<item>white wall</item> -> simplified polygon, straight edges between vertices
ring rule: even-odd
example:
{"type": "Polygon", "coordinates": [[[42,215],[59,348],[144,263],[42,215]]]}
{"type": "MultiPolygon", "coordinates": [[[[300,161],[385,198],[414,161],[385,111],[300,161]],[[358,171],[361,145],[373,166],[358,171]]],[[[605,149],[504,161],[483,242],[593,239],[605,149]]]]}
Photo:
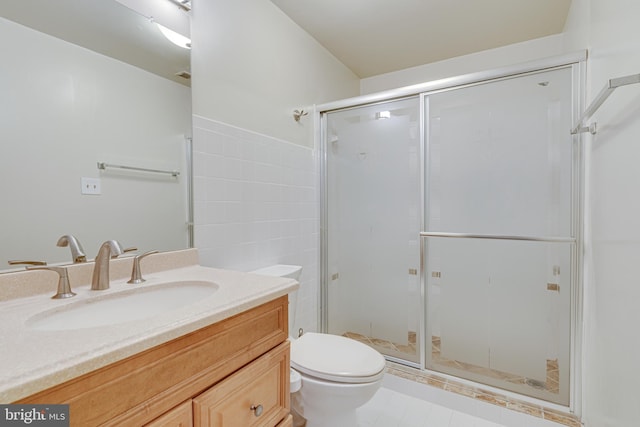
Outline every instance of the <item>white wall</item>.
{"type": "Polygon", "coordinates": [[[124,246],[138,246],[141,250],[185,248],[187,244],[184,179],[166,179],[157,176],[111,172],[99,173],[97,161],[153,168],[183,169],[184,136],[190,134],[191,121],[189,88],[121,62],[0,18],[0,51],[3,57],[0,72],[0,174],[0,193],[3,197],[0,236],[0,269],[7,267],[7,259],[38,259],[50,262],[71,261],[68,248],[56,248],[56,241],[62,234],[74,234],[81,241],[89,259],[94,257],[101,241],[118,238],[124,246]],[[101,178],[102,196],[84,196],[80,194],[81,177],[101,178]]]}
{"type": "Polygon", "coordinates": [[[563,42],[563,35],[555,35],[484,51],[406,69],[361,80],[361,95],[368,94],[436,80],[461,75],[482,71],[494,69],[557,55],[562,53],[563,42]]]}
{"type": "Polygon", "coordinates": [[[302,108],[308,111],[311,105],[357,95],[359,82],[356,76],[268,0],[212,0],[194,2],[193,8],[192,33],[193,113],[238,127],[310,147],[313,141],[313,120],[308,116],[297,123],[292,118],[293,110],[302,108]]]}
{"type": "MultiPolygon", "coordinates": [[[[640,85],[619,88],[599,110],[594,117],[599,129],[595,136],[586,135],[588,175],[587,225],[585,283],[586,302],[585,315],[584,416],[587,427],[612,427],[640,425],[640,407],[638,397],[640,346],[638,327],[640,323],[638,272],[637,265],[640,258],[640,199],[637,194],[640,172],[637,161],[640,157],[640,85]]],[[[640,73],[640,3],[632,0],[574,0],[566,30],[567,50],[588,47],[590,51],[588,66],[588,103],[592,100],[610,78],[640,73]]]]}
{"type": "Polygon", "coordinates": [[[310,114],[296,123],[291,115],[294,109],[310,110],[311,105],[358,95],[358,78],[268,0],[210,0],[194,2],[192,13],[192,75],[194,126],[194,152],[196,245],[200,251],[202,264],[246,271],[276,263],[298,264],[303,266],[295,329],[317,330],[319,233],[316,161],[313,118],[310,114]]]}

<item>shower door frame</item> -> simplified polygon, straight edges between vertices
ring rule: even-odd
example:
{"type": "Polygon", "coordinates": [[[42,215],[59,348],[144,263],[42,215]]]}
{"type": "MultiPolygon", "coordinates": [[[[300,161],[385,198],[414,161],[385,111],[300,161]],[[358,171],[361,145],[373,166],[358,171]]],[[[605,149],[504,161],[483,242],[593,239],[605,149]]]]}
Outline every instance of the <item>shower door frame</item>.
{"type": "MultiPolygon", "coordinates": [[[[327,114],[336,111],[368,106],[419,95],[420,171],[420,229],[425,231],[425,204],[428,199],[425,160],[426,147],[425,98],[436,93],[557,69],[570,68],[572,75],[572,123],[581,115],[585,104],[585,91],[587,50],[548,58],[518,65],[448,78],[314,106],[315,139],[318,148],[320,207],[320,236],[319,303],[318,322],[321,332],[328,332],[328,285],[330,280],[328,266],[328,234],[327,135],[327,114]]],[[[573,172],[573,177],[572,224],[572,231],[575,242],[572,252],[573,265],[570,321],[571,325],[569,392],[569,407],[541,400],[548,407],[556,407],[561,410],[568,409],[575,414],[581,415],[582,329],[583,295],[582,280],[583,217],[585,170],[582,148],[583,134],[570,135],[576,147],[574,163],[578,165],[573,172]]],[[[426,306],[425,239],[421,237],[419,270],[420,292],[420,350],[419,364],[385,356],[389,360],[431,372],[426,366],[426,306]]],[[[494,389],[503,394],[523,397],[516,393],[479,384],[488,389],[494,389]]],[[[450,375],[432,371],[446,377],[450,375]]],[[[536,401],[540,399],[524,396],[536,401]]]]}

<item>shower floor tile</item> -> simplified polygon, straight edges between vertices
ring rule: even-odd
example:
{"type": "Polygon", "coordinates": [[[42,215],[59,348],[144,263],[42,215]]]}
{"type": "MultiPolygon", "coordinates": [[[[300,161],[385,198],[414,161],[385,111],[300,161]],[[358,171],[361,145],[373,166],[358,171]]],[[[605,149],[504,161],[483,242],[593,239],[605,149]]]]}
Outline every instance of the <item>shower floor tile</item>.
{"type": "MultiPolygon", "coordinates": [[[[475,365],[445,358],[441,354],[441,337],[432,335],[432,362],[446,372],[449,368],[481,375],[487,378],[504,381],[526,388],[541,390],[553,394],[559,394],[559,371],[558,360],[546,360],[546,378],[542,381],[535,381],[522,376],[475,365]]],[[[408,332],[407,344],[400,344],[352,332],[344,332],[343,336],[362,342],[389,356],[397,357],[411,361],[417,361],[416,332],[408,332]]]]}

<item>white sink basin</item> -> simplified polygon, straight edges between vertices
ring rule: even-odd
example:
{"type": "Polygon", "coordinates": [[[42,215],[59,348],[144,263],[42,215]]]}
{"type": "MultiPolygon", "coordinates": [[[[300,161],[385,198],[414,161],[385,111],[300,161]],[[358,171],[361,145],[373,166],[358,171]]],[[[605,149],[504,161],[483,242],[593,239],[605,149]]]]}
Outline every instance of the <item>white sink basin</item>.
{"type": "Polygon", "coordinates": [[[68,330],[90,328],[111,325],[148,318],[195,303],[212,295],[218,289],[218,285],[212,282],[204,281],[182,281],[178,282],[169,282],[145,288],[135,288],[135,284],[131,289],[72,303],[60,308],[51,310],[34,315],[26,321],[26,326],[32,329],[41,330],[68,330]]]}

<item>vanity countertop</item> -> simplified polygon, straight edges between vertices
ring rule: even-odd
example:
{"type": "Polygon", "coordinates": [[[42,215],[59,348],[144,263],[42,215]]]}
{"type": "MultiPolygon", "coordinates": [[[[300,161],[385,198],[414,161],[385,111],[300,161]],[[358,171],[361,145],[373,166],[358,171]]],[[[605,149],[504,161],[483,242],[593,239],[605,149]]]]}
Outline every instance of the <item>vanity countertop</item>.
{"type": "Polygon", "coordinates": [[[55,286],[43,293],[0,301],[0,403],[9,403],[90,372],[255,307],[296,290],[299,285],[295,280],[203,267],[196,264],[145,274],[146,282],[136,285],[127,284],[128,277],[112,280],[110,289],[102,291],[92,291],[88,284],[71,288],[77,295],[73,298],[58,300],[51,299],[55,286]],[[31,317],[39,313],[92,298],[138,287],[142,289],[173,281],[208,281],[216,283],[219,287],[216,292],[192,304],[169,310],[153,317],[103,326],[84,328],[79,325],[77,329],[47,331],[30,328],[26,324],[31,317]]]}

